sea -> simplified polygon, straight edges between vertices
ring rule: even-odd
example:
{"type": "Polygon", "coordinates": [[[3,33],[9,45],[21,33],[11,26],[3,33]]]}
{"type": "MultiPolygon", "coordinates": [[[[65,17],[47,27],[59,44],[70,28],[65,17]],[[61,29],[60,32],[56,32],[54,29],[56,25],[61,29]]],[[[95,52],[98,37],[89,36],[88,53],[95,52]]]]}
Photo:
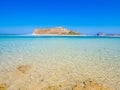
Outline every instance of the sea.
{"type": "MultiPolygon", "coordinates": [[[[111,88],[113,90],[120,90],[120,37],[97,36],[43,36],[21,35],[0,35],[0,83],[4,83],[3,82],[7,84],[9,88],[8,90],[19,90],[15,88],[20,85],[18,84],[23,84],[27,85],[27,83],[34,82],[41,84],[41,83],[45,85],[46,83],[48,84],[52,83],[53,84],[60,82],[73,82],[77,80],[82,81],[86,80],[87,79],[91,79],[95,80],[99,83],[111,88]],[[30,70],[26,73],[27,77],[27,79],[23,78],[21,78],[22,81],[16,79],[16,76],[13,76],[13,73],[10,73],[15,71],[17,67],[22,65],[30,65],[30,70]]],[[[38,90],[40,89],[35,89],[38,90]]]]}

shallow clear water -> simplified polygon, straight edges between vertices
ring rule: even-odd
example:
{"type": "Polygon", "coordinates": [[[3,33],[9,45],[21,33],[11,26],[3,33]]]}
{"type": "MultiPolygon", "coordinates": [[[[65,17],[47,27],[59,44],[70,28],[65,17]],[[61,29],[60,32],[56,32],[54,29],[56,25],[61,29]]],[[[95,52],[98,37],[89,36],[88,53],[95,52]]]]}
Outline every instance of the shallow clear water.
{"type": "MultiPolygon", "coordinates": [[[[120,82],[120,37],[105,37],[85,36],[34,36],[0,36],[0,74],[9,72],[13,70],[16,67],[20,65],[30,64],[34,64],[34,67],[31,73],[31,76],[37,80],[37,76],[36,76],[32,74],[37,74],[39,73],[46,81],[53,82],[58,82],[64,80],[69,81],[74,79],[76,80],[78,79],[83,80],[89,78],[95,79],[96,80],[101,83],[110,87],[114,90],[120,90],[120,86],[119,88],[120,82]],[[57,79],[55,78],[50,79],[49,77],[54,76],[52,75],[56,73],[57,79]],[[69,76],[67,73],[65,72],[69,72],[69,76]],[[73,78],[70,79],[71,75],[73,78]]],[[[0,77],[0,81],[1,83],[4,79],[0,77]]],[[[11,79],[8,79],[9,82],[6,83],[9,83],[11,79]]]]}

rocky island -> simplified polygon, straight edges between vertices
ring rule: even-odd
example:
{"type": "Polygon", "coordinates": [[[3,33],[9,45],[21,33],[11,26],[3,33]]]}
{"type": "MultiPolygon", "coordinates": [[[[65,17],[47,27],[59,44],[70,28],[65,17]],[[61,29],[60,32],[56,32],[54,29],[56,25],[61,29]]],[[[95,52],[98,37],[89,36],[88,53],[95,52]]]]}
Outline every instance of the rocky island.
{"type": "Polygon", "coordinates": [[[62,35],[80,35],[80,33],[70,30],[66,29],[62,27],[57,27],[53,28],[49,28],[37,29],[34,30],[33,34],[49,34],[62,35]]]}

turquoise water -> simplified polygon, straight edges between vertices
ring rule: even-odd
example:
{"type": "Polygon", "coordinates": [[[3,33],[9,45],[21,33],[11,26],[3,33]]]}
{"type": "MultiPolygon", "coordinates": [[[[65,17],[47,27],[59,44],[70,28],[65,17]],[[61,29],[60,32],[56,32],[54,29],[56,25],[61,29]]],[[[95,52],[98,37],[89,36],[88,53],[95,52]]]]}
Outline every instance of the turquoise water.
{"type": "MultiPolygon", "coordinates": [[[[34,65],[34,67],[29,75],[31,75],[34,79],[38,79],[36,75],[39,74],[51,83],[54,82],[59,82],[63,80],[71,82],[70,81],[69,77],[70,79],[71,75],[73,77],[71,80],[76,79],[85,80],[83,79],[91,78],[96,80],[101,83],[102,83],[107,86],[112,88],[114,90],[120,90],[120,41],[120,37],[107,37],[87,36],[19,36],[11,35],[7,36],[3,35],[1,36],[0,37],[0,74],[6,73],[10,72],[19,65],[32,64],[34,65]],[[56,73],[56,75],[60,78],[56,80],[52,79],[51,81],[50,77],[54,74],[52,73],[56,73]],[[69,72],[69,75],[65,72],[69,72]]],[[[6,83],[10,84],[10,81],[14,79],[13,78],[10,74],[6,81],[6,83]]],[[[4,78],[0,77],[0,82],[2,82],[7,78],[4,78]]]]}

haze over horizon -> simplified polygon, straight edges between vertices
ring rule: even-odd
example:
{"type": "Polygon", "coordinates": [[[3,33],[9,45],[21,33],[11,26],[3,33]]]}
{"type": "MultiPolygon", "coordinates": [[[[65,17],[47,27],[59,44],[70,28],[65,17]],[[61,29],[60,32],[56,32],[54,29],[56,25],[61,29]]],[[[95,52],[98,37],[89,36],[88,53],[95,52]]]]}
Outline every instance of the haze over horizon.
{"type": "Polygon", "coordinates": [[[0,34],[28,34],[32,33],[35,28],[44,28],[61,26],[65,28],[77,31],[84,34],[95,34],[98,32],[120,34],[120,1],[118,0],[73,0],[1,0],[0,3],[0,34]]]}

